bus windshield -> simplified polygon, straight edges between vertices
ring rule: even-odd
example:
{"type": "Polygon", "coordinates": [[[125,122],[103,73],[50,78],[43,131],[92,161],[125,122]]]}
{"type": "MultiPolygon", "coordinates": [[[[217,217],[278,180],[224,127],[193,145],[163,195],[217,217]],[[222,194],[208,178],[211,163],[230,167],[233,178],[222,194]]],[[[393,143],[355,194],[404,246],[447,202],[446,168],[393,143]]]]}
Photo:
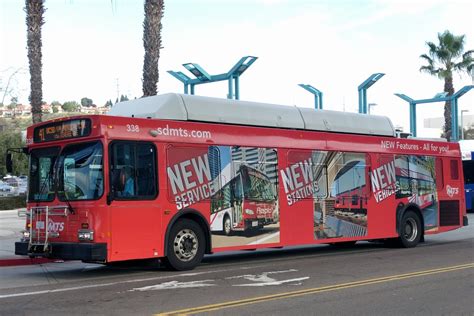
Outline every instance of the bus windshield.
{"type": "Polygon", "coordinates": [[[32,150],[30,161],[30,171],[29,200],[34,202],[45,201],[53,201],[56,191],[60,200],[84,200],[97,199],[102,196],[104,190],[103,183],[103,152],[101,142],[93,142],[70,145],[66,147],[59,154],[59,147],[54,147],[42,149],[32,150]]]}
{"type": "Polygon", "coordinates": [[[267,177],[262,173],[255,170],[250,169],[246,169],[246,172],[242,172],[244,189],[244,195],[246,199],[256,201],[272,201],[276,200],[276,196],[273,187],[273,185],[267,177]]]}
{"type": "Polygon", "coordinates": [[[57,189],[60,200],[86,200],[97,199],[103,195],[103,152],[101,142],[95,142],[93,143],[85,143],[73,145],[65,147],[61,153],[58,164],[59,176],[57,189]]]}
{"type": "Polygon", "coordinates": [[[54,199],[54,194],[53,176],[55,163],[59,153],[59,147],[50,147],[52,148],[36,149],[31,151],[30,160],[29,198],[29,200],[37,202],[42,201],[50,201],[54,199]]]}

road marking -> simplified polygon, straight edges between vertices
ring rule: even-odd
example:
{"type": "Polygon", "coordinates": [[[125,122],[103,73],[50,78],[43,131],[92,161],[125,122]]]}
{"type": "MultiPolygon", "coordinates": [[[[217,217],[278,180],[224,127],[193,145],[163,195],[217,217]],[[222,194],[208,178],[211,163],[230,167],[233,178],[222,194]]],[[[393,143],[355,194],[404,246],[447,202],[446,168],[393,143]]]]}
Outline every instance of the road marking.
{"type": "Polygon", "coordinates": [[[228,272],[240,270],[244,270],[255,269],[255,266],[248,266],[246,267],[241,267],[237,269],[225,269],[209,271],[187,273],[183,273],[175,275],[163,276],[147,278],[136,279],[121,281],[105,283],[97,284],[93,284],[81,286],[66,288],[62,288],[29,292],[8,294],[0,295],[0,299],[25,296],[30,296],[44,294],[56,293],[87,289],[96,288],[126,284],[138,282],[142,282],[166,279],[174,278],[195,276],[209,274],[213,273],[228,272]]]}
{"type": "Polygon", "coordinates": [[[311,277],[306,276],[306,277],[295,278],[293,279],[279,280],[269,281],[258,283],[253,283],[241,284],[233,285],[231,286],[240,287],[254,287],[273,286],[280,285],[288,283],[294,283],[291,285],[300,285],[302,284],[301,280],[302,281],[309,279],[311,277]]]}
{"type": "Polygon", "coordinates": [[[297,278],[282,280],[278,280],[270,277],[267,275],[280,274],[285,273],[298,272],[298,270],[292,269],[288,269],[290,270],[264,272],[260,274],[255,275],[249,274],[224,278],[227,280],[240,279],[246,279],[255,283],[237,284],[231,286],[240,287],[249,286],[253,287],[262,286],[272,286],[279,285],[287,283],[292,283],[295,285],[302,285],[301,281],[306,280],[310,278],[309,276],[297,278]]]}
{"type": "Polygon", "coordinates": [[[201,280],[199,281],[181,282],[175,281],[165,282],[165,283],[149,286],[138,288],[133,288],[132,290],[128,290],[128,292],[139,291],[151,291],[155,290],[174,289],[189,288],[206,287],[215,286],[215,284],[209,284],[209,282],[214,282],[214,280],[201,280]]]}
{"type": "MultiPolygon", "coordinates": [[[[286,270],[274,271],[264,272],[258,275],[247,274],[243,275],[227,277],[225,279],[227,280],[243,278],[251,280],[260,281],[263,276],[265,276],[265,277],[270,274],[278,274],[294,272],[298,272],[298,270],[294,269],[290,269],[286,270]]],[[[269,279],[272,280],[273,282],[273,279],[269,279]]]]}
{"type": "Polygon", "coordinates": [[[435,269],[420,271],[409,273],[364,280],[327,286],[302,290],[287,292],[276,294],[245,299],[214,304],[179,310],[156,314],[157,316],[172,315],[195,314],[213,311],[229,308],[265,302],[274,300],[285,299],[300,296],[338,290],[345,289],[374,284],[394,281],[418,277],[429,275],[449,272],[459,270],[474,268],[474,263],[470,263],[468,264],[458,265],[435,269]]]}

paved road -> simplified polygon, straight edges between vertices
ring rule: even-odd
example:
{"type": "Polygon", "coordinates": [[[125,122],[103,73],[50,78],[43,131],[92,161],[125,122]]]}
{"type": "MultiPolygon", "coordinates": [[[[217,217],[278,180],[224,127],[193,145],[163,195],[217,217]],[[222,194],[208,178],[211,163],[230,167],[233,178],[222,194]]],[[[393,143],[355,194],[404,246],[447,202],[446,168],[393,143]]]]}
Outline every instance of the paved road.
{"type": "Polygon", "coordinates": [[[25,218],[18,218],[18,210],[12,210],[10,211],[0,211],[0,260],[3,258],[12,258],[16,257],[14,253],[14,243],[20,240],[21,236],[21,232],[25,227],[25,218]]]}
{"type": "MultiPolygon", "coordinates": [[[[474,225],[449,233],[428,237],[426,242],[413,249],[386,248],[381,245],[361,242],[352,249],[339,249],[329,246],[309,247],[225,254],[207,257],[203,265],[190,272],[169,272],[158,268],[145,266],[107,267],[76,262],[55,263],[33,266],[0,268],[0,315],[19,315],[23,314],[56,315],[64,314],[147,315],[164,312],[179,311],[190,314],[243,315],[299,315],[308,314],[395,315],[408,314],[431,315],[470,315],[474,313],[473,293],[474,279],[474,225]]],[[[474,224],[474,214],[469,214],[470,222],[474,224]]]]}

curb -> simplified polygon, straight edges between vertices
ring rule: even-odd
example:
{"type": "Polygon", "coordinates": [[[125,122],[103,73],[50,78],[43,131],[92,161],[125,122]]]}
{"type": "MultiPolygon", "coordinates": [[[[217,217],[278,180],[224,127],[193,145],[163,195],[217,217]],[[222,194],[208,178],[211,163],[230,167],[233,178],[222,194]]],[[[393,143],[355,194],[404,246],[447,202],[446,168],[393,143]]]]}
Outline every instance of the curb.
{"type": "Polygon", "coordinates": [[[41,264],[55,262],[65,262],[62,260],[55,259],[41,258],[37,258],[19,257],[21,258],[16,258],[0,259],[0,267],[16,266],[41,264]]]}

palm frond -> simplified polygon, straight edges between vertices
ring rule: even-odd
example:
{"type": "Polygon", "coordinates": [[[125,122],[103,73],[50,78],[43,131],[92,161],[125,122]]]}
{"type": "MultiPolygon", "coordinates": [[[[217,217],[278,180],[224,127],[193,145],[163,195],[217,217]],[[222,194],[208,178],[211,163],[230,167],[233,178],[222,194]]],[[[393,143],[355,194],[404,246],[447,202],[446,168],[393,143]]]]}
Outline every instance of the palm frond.
{"type": "Polygon", "coordinates": [[[451,71],[447,69],[439,69],[439,71],[437,73],[439,79],[453,78],[452,77],[452,71],[451,71]]]}
{"type": "Polygon", "coordinates": [[[430,42],[426,42],[426,43],[429,48],[429,52],[430,56],[435,57],[436,55],[436,51],[437,53],[438,48],[434,43],[430,42]]]}
{"type": "Polygon", "coordinates": [[[458,63],[454,64],[453,69],[460,72],[463,72],[470,69],[467,68],[472,67],[474,60],[472,59],[466,59],[458,63]]]}
{"type": "Polygon", "coordinates": [[[474,53],[474,50],[470,50],[466,51],[462,56],[463,61],[464,59],[473,58],[471,55],[474,53]]]}
{"type": "Polygon", "coordinates": [[[434,60],[432,58],[425,54],[423,54],[419,56],[421,58],[427,61],[430,66],[433,66],[434,64],[434,60]]]}
{"type": "Polygon", "coordinates": [[[430,66],[421,66],[419,69],[420,72],[429,73],[427,74],[433,75],[437,75],[439,71],[439,69],[435,69],[434,67],[430,66]]]}

